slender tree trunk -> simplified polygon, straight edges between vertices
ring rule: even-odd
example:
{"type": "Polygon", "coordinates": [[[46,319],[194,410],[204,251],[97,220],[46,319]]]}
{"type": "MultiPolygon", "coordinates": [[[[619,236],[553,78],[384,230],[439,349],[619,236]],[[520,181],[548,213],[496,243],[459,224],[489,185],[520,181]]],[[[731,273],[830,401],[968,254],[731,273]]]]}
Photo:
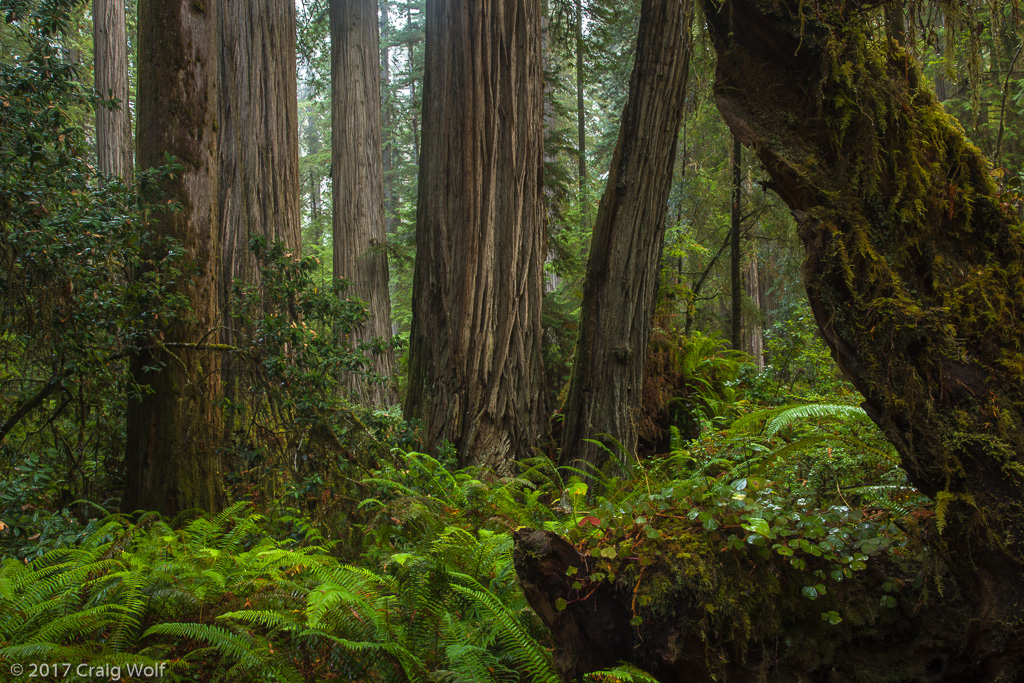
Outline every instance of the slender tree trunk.
{"type": "Polygon", "coordinates": [[[180,346],[208,342],[220,321],[217,279],[220,272],[217,136],[214,131],[217,114],[217,16],[219,2],[168,1],[139,4],[139,78],[138,99],[139,167],[145,169],[165,165],[165,154],[171,154],[183,168],[165,181],[164,190],[181,205],[181,210],[157,214],[150,227],[158,234],[178,240],[188,262],[197,269],[190,282],[180,281],[174,291],[188,300],[192,308],[190,319],[169,322],[163,335],[131,361],[133,379],[144,388],[141,397],[128,401],[126,455],[126,485],[121,504],[122,511],[145,509],[170,514],[193,507],[216,511],[225,501],[218,444],[222,432],[220,352],[180,346]]]}
{"type": "MultiPolygon", "coordinates": [[[[322,187],[322,177],[319,171],[319,166],[315,162],[310,164],[308,181],[309,185],[310,216],[311,226],[311,243],[315,251],[323,247],[324,225],[322,187]]],[[[322,144],[318,129],[316,118],[311,112],[306,120],[306,146],[309,156],[315,159],[320,153],[322,149],[322,144]]]]}
{"type": "Polygon", "coordinates": [[[123,0],[93,0],[92,8],[95,63],[95,88],[102,98],[116,102],[113,108],[97,107],[96,114],[97,155],[100,172],[110,176],[119,176],[128,180],[133,172],[133,152],[130,109],[129,104],[129,82],[124,4],[123,0]]]}
{"type": "Polygon", "coordinates": [[[430,450],[447,441],[456,446],[462,464],[477,464],[498,472],[510,472],[510,459],[531,454],[545,423],[541,361],[541,302],[543,261],[545,250],[541,172],[543,162],[541,20],[541,0],[438,0],[427,4],[423,153],[420,164],[409,388],[405,415],[422,420],[422,440],[430,450]]]}
{"type": "MultiPolygon", "coordinates": [[[[410,105],[409,110],[411,114],[411,128],[413,148],[413,165],[418,169],[420,164],[420,121],[417,114],[420,108],[417,104],[417,81],[413,74],[415,59],[415,41],[410,39],[407,45],[408,53],[408,60],[410,67],[410,105]]],[[[411,3],[407,7],[406,18],[407,24],[412,25],[412,7],[411,3]]]]}
{"type": "MultiPolygon", "coordinates": [[[[260,282],[259,266],[250,247],[250,239],[259,236],[270,242],[281,241],[298,258],[301,247],[297,97],[295,47],[296,22],[294,1],[288,0],[222,0],[219,21],[220,61],[219,134],[220,182],[220,239],[222,254],[219,294],[223,320],[219,339],[226,344],[236,344],[253,334],[245,322],[232,319],[230,292],[234,279],[253,284],[260,282]]],[[[230,356],[224,358],[223,377],[229,406],[242,399],[238,385],[239,377],[230,356]]]]}
{"type": "Polygon", "coordinates": [[[629,93],[605,191],[598,209],[580,315],[580,328],[566,408],[561,455],[562,464],[583,463],[600,466],[607,456],[604,448],[584,441],[607,435],[628,453],[634,452],[637,439],[634,415],[640,404],[644,364],[659,276],[669,193],[673,176],[675,154],[683,113],[689,67],[693,0],[644,0],[641,9],[640,29],[629,93]]]}
{"type": "Polygon", "coordinates": [[[892,43],[871,40],[864,7],[877,4],[829,0],[812,16],[802,12],[800,0],[703,0],[717,54],[716,103],[736,135],[752,146],[773,178],[774,188],[796,214],[806,251],[805,273],[812,311],[839,366],[865,397],[864,407],[896,447],[915,486],[935,500],[940,532],[933,541],[957,578],[957,589],[974,610],[964,654],[983,681],[1020,681],[1024,675],[1024,509],[1021,502],[1024,489],[1024,325],[1024,233],[1017,218],[1003,209],[988,163],[936,101],[910,55],[892,43]]]}
{"type": "MultiPolygon", "coordinates": [[[[391,338],[391,309],[386,245],[381,115],[380,63],[377,0],[330,0],[332,100],[332,170],[334,277],[348,279],[351,285],[345,294],[367,303],[370,316],[353,335],[354,342],[368,342],[379,337],[386,342],[391,338]]],[[[363,404],[386,405],[397,400],[390,382],[394,373],[393,352],[388,350],[373,357],[369,368],[387,383],[374,382],[361,378],[354,378],[348,386],[363,404]]]]}
{"type": "Polygon", "coordinates": [[[380,0],[380,37],[381,45],[380,54],[382,117],[384,146],[383,153],[383,167],[385,226],[385,233],[390,236],[394,231],[395,217],[397,209],[397,197],[394,190],[394,132],[393,128],[394,114],[394,100],[391,90],[390,39],[390,30],[389,9],[387,0],[380,0]]]}
{"type": "Polygon", "coordinates": [[[736,350],[742,350],[742,301],[743,287],[741,277],[741,263],[742,259],[741,238],[742,164],[742,147],[739,139],[733,136],[733,144],[731,152],[732,190],[730,218],[730,271],[731,297],[730,336],[732,348],[736,350]]]}
{"type": "MultiPolygon", "coordinates": [[[[581,202],[585,200],[583,193],[585,192],[587,177],[586,148],[586,122],[584,88],[584,70],[585,66],[582,0],[575,0],[575,35],[576,69],[577,118],[578,136],[578,184],[581,202]]],[[[581,211],[581,214],[586,215],[587,211],[581,211]]]]}
{"type": "Polygon", "coordinates": [[[743,330],[744,341],[743,350],[750,355],[759,371],[764,370],[764,347],[762,317],[760,313],[762,296],[761,295],[759,265],[756,247],[752,242],[749,249],[750,255],[745,269],[744,280],[745,297],[758,310],[758,314],[751,316],[743,330]]]}

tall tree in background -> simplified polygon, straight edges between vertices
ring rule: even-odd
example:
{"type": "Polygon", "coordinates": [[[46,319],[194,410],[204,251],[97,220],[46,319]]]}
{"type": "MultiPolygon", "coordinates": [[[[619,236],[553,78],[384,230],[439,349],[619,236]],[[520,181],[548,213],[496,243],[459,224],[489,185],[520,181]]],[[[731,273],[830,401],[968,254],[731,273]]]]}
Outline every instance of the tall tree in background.
{"type": "Polygon", "coordinates": [[[102,106],[96,109],[96,131],[98,164],[100,171],[107,175],[129,178],[133,171],[133,153],[129,99],[129,84],[125,14],[123,0],[93,0],[92,7],[93,25],[95,88],[101,97],[112,102],[112,107],[102,106]]]}
{"type": "Polygon", "coordinates": [[[730,298],[731,307],[730,324],[730,337],[731,345],[734,350],[742,350],[742,312],[743,290],[741,275],[742,251],[741,237],[742,217],[742,146],[740,140],[733,136],[730,159],[732,183],[731,188],[730,219],[730,298]]]}
{"type": "Polygon", "coordinates": [[[424,446],[435,449],[447,440],[456,446],[462,464],[478,464],[496,471],[508,471],[511,457],[529,455],[544,427],[541,357],[541,307],[543,262],[545,255],[541,173],[543,163],[541,17],[541,0],[438,0],[427,5],[426,68],[424,88],[423,148],[420,167],[417,224],[417,258],[415,267],[407,417],[421,419],[424,446]]]}
{"type": "MultiPolygon", "coordinates": [[[[576,71],[577,122],[578,152],[578,187],[580,195],[580,201],[585,201],[583,194],[585,192],[587,177],[586,146],[586,122],[584,81],[585,57],[584,50],[583,9],[582,0],[575,0],[575,37],[576,71]]],[[[585,221],[588,212],[584,210],[580,213],[585,221]]]]}
{"type": "Polygon", "coordinates": [[[605,191],[598,209],[580,315],[580,328],[565,414],[561,456],[562,464],[583,463],[599,466],[605,459],[606,449],[589,441],[607,434],[630,454],[636,447],[635,413],[640,404],[644,364],[660,270],[668,199],[673,176],[675,154],[685,101],[691,48],[692,0],[643,0],[636,54],[627,102],[605,191]]]}
{"type": "MultiPolygon", "coordinates": [[[[329,4],[331,45],[332,159],[334,274],[336,278],[344,277],[352,283],[346,293],[367,303],[370,317],[360,326],[356,341],[368,342],[377,337],[389,341],[391,334],[391,313],[386,238],[382,145],[378,10],[377,0],[332,0],[329,4]]],[[[363,402],[373,405],[393,403],[395,396],[392,386],[356,378],[351,387],[363,402]]],[[[394,374],[393,353],[389,350],[375,356],[371,370],[389,380],[394,374]]]]}
{"type": "MultiPolygon", "coordinates": [[[[219,15],[219,184],[219,240],[222,252],[218,302],[224,317],[220,338],[224,344],[237,344],[238,322],[231,319],[230,292],[234,279],[251,284],[259,282],[259,268],[249,243],[252,237],[263,236],[268,242],[281,241],[298,257],[301,246],[299,189],[295,38],[296,33],[295,4],[289,0],[223,0],[219,15]]],[[[237,374],[226,355],[222,372],[228,400],[238,401],[237,374]]]]}
{"type": "Polygon", "coordinates": [[[220,272],[217,135],[214,131],[218,110],[217,69],[218,1],[199,3],[186,0],[139,3],[138,163],[142,170],[164,165],[166,153],[174,156],[182,169],[164,182],[163,188],[181,208],[154,216],[151,230],[178,241],[194,272],[177,283],[174,290],[192,305],[190,319],[170,321],[160,339],[154,339],[131,361],[132,378],[145,390],[128,404],[126,448],[126,484],[121,506],[124,511],[146,509],[171,514],[192,507],[215,511],[225,503],[218,446],[222,431],[220,353],[203,345],[220,321],[217,281],[220,272]]]}

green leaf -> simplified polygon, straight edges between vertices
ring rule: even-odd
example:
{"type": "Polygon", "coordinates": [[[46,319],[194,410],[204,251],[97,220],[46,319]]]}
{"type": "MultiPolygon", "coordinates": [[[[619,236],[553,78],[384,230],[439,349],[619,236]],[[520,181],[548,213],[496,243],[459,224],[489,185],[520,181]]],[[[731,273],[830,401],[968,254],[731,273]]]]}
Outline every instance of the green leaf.
{"type": "Polygon", "coordinates": [[[555,602],[555,606],[557,611],[562,611],[567,608],[567,604],[566,600],[562,598],[558,598],[555,602]]]}
{"type": "Polygon", "coordinates": [[[751,518],[748,524],[741,524],[741,527],[748,531],[770,538],[773,538],[769,523],[765,519],[759,518],[751,518]]]}

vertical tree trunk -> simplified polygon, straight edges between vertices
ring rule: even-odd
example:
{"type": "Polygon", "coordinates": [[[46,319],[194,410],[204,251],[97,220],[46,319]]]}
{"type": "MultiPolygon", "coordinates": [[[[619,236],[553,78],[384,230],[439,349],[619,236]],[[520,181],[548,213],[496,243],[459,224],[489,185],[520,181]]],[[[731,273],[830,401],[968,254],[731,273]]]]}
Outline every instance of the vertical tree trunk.
{"type": "Polygon", "coordinates": [[[750,254],[744,274],[745,296],[758,311],[757,315],[752,315],[743,329],[744,343],[743,348],[744,352],[750,355],[759,371],[764,371],[764,346],[762,317],[760,313],[762,299],[759,266],[756,247],[752,242],[749,250],[750,254]]]}
{"type": "MultiPolygon", "coordinates": [[[[583,194],[585,190],[587,177],[586,148],[586,123],[584,89],[584,70],[585,66],[582,0],[575,0],[575,20],[576,80],[577,110],[578,144],[578,183],[581,202],[585,200],[583,194]]],[[[581,215],[586,216],[587,211],[581,211],[581,215]]]]}
{"type": "Polygon", "coordinates": [[[743,287],[741,277],[741,262],[742,258],[741,241],[742,159],[742,148],[740,140],[734,136],[731,154],[732,186],[730,220],[730,273],[731,295],[730,336],[732,348],[736,350],[742,350],[742,303],[743,287]]]}
{"type": "Polygon", "coordinates": [[[394,99],[391,91],[390,30],[389,8],[387,0],[380,0],[380,36],[381,46],[380,51],[382,118],[384,146],[383,153],[384,210],[385,216],[385,235],[391,235],[394,231],[394,221],[397,209],[397,197],[394,190],[394,99]]]}
{"type": "Polygon", "coordinates": [[[669,192],[673,176],[675,154],[683,113],[689,67],[693,0],[644,0],[630,89],[604,195],[600,203],[593,237],[580,317],[580,330],[566,407],[561,456],[562,464],[583,462],[598,466],[607,458],[604,449],[583,440],[606,434],[631,454],[635,449],[637,439],[634,414],[640,404],[644,364],[659,276],[669,192]]]}
{"type": "MultiPolygon", "coordinates": [[[[281,241],[298,257],[301,247],[301,233],[298,155],[298,126],[295,45],[296,24],[294,3],[289,0],[222,0],[219,21],[220,52],[219,143],[220,175],[220,239],[222,254],[219,294],[223,320],[219,338],[226,344],[238,343],[237,335],[252,336],[243,322],[231,319],[230,292],[233,279],[258,284],[260,277],[257,263],[249,244],[252,237],[263,236],[268,242],[281,241]]],[[[224,359],[223,377],[229,405],[245,397],[238,396],[237,373],[228,355],[224,359]]]]}
{"type": "Polygon", "coordinates": [[[423,444],[432,450],[447,440],[456,446],[462,464],[476,464],[501,472],[510,471],[510,459],[530,454],[545,424],[541,362],[541,314],[542,270],[545,251],[541,174],[543,158],[542,111],[541,0],[438,0],[427,4],[426,55],[422,160],[420,164],[409,388],[405,415],[421,419],[423,444]]]}
{"type": "Polygon", "coordinates": [[[183,169],[165,181],[164,190],[181,205],[181,210],[157,214],[151,227],[156,233],[179,241],[188,262],[196,268],[190,282],[180,281],[174,291],[188,300],[193,310],[188,320],[169,322],[163,335],[131,361],[133,379],[144,388],[141,397],[128,403],[126,457],[126,486],[120,507],[124,512],[145,509],[170,514],[193,507],[214,511],[225,503],[218,443],[221,432],[221,402],[220,353],[194,346],[208,340],[219,323],[217,280],[220,271],[217,138],[214,129],[217,113],[217,14],[219,2],[168,1],[139,3],[139,77],[138,100],[139,166],[144,169],[165,165],[165,154],[173,155],[183,169]]]}
{"type": "Polygon", "coordinates": [[[119,176],[128,180],[133,173],[133,153],[129,99],[129,85],[124,0],[93,0],[92,8],[95,63],[95,88],[103,99],[116,101],[115,108],[99,107],[96,112],[97,151],[99,170],[109,176],[119,176]]]}
{"type": "MultiPolygon", "coordinates": [[[[315,163],[311,163],[309,169],[308,179],[309,187],[310,216],[311,228],[311,243],[316,254],[318,249],[323,248],[324,226],[322,188],[322,177],[319,171],[319,166],[315,163]]],[[[322,149],[322,144],[315,117],[311,110],[306,120],[306,146],[309,157],[316,159],[322,149]]]]}
{"type": "MultiPolygon", "coordinates": [[[[384,247],[386,242],[382,150],[380,67],[377,0],[333,0],[329,3],[331,42],[332,118],[332,169],[334,276],[352,282],[346,294],[367,303],[370,316],[353,335],[354,340],[366,343],[378,337],[388,342],[391,336],[391,311],[387,257],[384,247]]],[[[386,384],[356,378],[348,385],[362,403],[372,405],[385,405],[396,401],[389,379],[394,375],[393,353],[389,350],[374,357],[370,369],[387,380],[386,384]]]]}

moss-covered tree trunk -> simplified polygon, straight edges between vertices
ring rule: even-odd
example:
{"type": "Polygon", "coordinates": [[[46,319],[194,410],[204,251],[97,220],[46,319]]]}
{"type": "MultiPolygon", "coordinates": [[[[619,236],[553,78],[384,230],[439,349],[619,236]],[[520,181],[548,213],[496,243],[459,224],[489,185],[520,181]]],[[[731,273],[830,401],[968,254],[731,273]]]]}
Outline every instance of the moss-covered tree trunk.
{"type": "Polygon", "coordinates": [[[474,464],[507,473],[514,458],[530,455],[545,427],[541,353],[541,308],[543,262],[545,251],[541,172],[543,163],[541,17],[541,0],[437,0],[426,5],[426,59],[423,98],[423,146],[419,174],[409,385],[405,409],[407,417],[421,419],[424,447],[434,449],[447,441],[456,446],[462,464],[474,464]]]}
{"type": "Polygon", "coordinates": [[[637,48],[629,93],[605,191],[600,204],[593,235],[580,316],[580,328],[565,411],[561,456],[562,464],[588,463],[599,467],[607,458],[607,450],[592,441],[611,437],[605,447],[632,453],[637,445],[636,412],[640,406],[644,364],[659,277],[668,201],[687,85],[693,3],[689,0],[645,0],[642,4],[637,48]]]}
{"type": "Polygon", "coordinates": [[[957,588],[974,610],[968,653],[985,680],[1021,680],[1024,657],[1024,239],[1020,223],[1003,207],[986,161],[926,86],[911,56],[883,38],[873,38],[869,12],[858,3],[830,1],[810,15],[799,1],[730,0],[723,5],[707,0],[703,3],[719,59],[715,89],[718,106],[735,134],[754,149],[773,177],[774,188],[795,213],[806,249],[805,278],[811,304],[820,328],[839,365],[865,397],[865,408],[898,450],[915,485],[935,500],[941,535],[937,542],[957,580],[957,588]]]}
{"type": "Polygon", "coordinates": [[[120,508],[128,512],[143,508],[171,515],[187,508],[218,509],[225,503],[218,442],[222,433],[220,353],[201,346],[214,339],[220,319],[217,283],[220,268],[218,190],[218,152],[215,125],[217,114],[217,14],[220,2],[167,1],[139,3],[138,166],[144,170],[166,164],[165,154],[173,155],[182,168],[166,180],[163,188],[181,209],[154,215],[151,230],[180,242],[188,275],[183,274],[172,291],[188,300],[192,310],[188,320],[174,320],[131,361],[132,378],[144,388],[141,397],[128,403],[126,457],[126,484],[120,508]]]}

